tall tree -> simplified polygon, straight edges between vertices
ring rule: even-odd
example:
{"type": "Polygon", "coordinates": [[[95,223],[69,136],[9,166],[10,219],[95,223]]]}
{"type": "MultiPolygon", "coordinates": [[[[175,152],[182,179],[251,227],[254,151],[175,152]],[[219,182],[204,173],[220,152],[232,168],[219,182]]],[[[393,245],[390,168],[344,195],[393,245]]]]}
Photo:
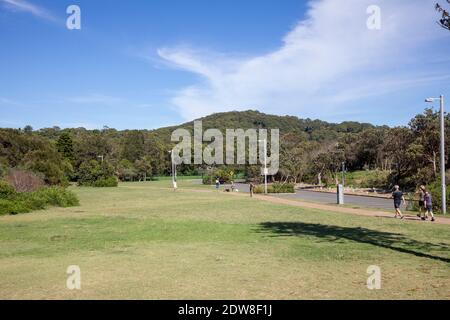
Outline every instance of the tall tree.
{"type": "Polygon", "coordinates": [[[71,162],[74,158],[74,152],[73,141],[71,135],[67,132],[63,132],[59,137],[57,141],[57,148],[64,158],[70,160],[71,162]]]}

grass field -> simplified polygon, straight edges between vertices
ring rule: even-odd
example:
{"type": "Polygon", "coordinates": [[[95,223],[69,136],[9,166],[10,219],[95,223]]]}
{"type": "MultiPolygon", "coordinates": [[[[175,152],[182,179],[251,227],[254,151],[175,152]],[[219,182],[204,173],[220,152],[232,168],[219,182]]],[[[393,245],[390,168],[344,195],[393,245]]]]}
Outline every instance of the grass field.
{"type": "Polygon", "coordinates": [[[54,208],[22,215],[0,217],[0,299],[315,299],[341,298],[346,299],[450,299],[450,231],[448,225],[438,225],[347,215],[273,204],[243,196],[226,194],[188,181],[179,181],[181,191],[173,192],[168,181],[122,184],[117,188],[94,189],[90,188],[73,188],[80,198],[81,206],[70,208],[54,208]],[[367,267],[378,264],[382,273],[382,290],[367,290],[367,267]],[[67,290],[66,285],[68,265],[78,265],[81,269],[81,290],[67,290]]]}

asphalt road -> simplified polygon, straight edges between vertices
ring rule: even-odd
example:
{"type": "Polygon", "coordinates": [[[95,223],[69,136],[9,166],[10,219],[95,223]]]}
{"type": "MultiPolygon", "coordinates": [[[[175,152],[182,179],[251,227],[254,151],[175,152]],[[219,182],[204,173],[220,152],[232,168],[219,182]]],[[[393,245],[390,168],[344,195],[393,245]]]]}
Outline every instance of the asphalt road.
{"type": "MultiPolygon", "coordinates": [[[[393,200],[373,197],[345,195],[344,201],[346,205],[354,205],[360,207],[372,208],[377,209],[394,210],[393,200]]],[[[275,196],[290,199],[296,199],[320,203],[331,204],[336,204],[337,198],[336,194],[330,193],[318,192],[302,190],[298,190],[295,194],[287,194],[277,195],[275,196]]],[[[249,186],[245,184],[236,184],[237,189],[241,192],[249,192],[249,186]]]]}

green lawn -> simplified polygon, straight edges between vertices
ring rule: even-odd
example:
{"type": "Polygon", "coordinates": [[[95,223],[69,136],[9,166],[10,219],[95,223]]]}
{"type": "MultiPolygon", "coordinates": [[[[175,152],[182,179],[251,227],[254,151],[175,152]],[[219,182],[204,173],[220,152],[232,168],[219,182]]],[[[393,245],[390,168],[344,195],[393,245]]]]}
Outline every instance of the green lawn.
{"type": "Polygon", "coordinates": [[[170,181],[120,184],[119,188],[94,189],[90,188],[73,188],[80,198],[81,206],[70,208],[54,208],[22,215],[0,217],[0,299],[200,299],[327,299],[332,298],[355,299],[437,299],[450,299],[450,226],[354,216],[267,203],[259,200],[214,191],[212,187],[195,184],[189,181],[179,181],[180,191],[170,191],[170,181]],[[368,290],[366,286],[366,268],[371,265],[379,265],[382,273],[382,290],[368,290]],[[68,265],[78,265],[81,269],[81,290],[67,290],[66,284],[68,265]]]}

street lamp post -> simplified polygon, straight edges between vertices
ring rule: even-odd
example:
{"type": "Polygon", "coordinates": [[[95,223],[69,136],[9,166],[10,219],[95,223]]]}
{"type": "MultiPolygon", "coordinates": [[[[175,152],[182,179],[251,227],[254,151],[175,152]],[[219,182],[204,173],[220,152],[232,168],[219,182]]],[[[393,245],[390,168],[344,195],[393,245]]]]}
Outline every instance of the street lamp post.
{"type": "Polygon", "coordinates": [[[267,139],[263,139],[263,140],[258,140],[258,142],[262,142],[261,141],[264,143],[264,174],[265,188],[265,192],[266,196],[268,194],[267,181],[267,176],[268,172],[267,167],[267,139]]]}
{"type": "Polygon", "coordinates": [[[171,156],[171,166],[172,182],[174,190],[174,192],[177,188],[176,175],[176,164],[174,163],[173,154],[173,150],[169,151],[169,152],[171,156]]]}
{"type": "Polygon", "coordinates": [[[446,215],[446,193],[445,170],[445,125],[444,102],[444,96],[442,95],[438,98],[429,98],[424,101],[431,103],[436,100],[440,100],[440,160],[441,182],[441,189],[442,197],[441,209],[443,214],[446,215]]]}
{"type": "Polygon", "coordinates": [[[101,155],[97,157],[101,159],[101,163],[103,163],[104,159],[104,157],[105,156],[101,155]]]}

